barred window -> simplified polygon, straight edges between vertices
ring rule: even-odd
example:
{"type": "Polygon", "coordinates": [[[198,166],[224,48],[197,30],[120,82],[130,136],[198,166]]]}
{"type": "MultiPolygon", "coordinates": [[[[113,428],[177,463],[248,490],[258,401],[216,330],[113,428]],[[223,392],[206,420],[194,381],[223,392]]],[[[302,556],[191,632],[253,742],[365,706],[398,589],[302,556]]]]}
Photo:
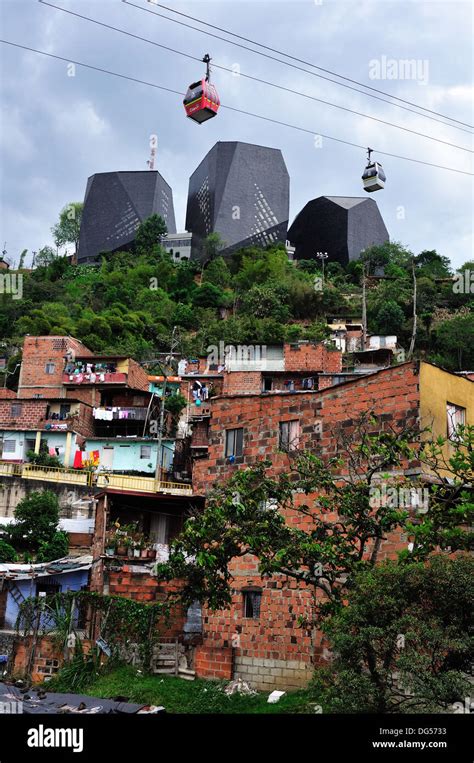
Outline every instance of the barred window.
{"type": "Polygon", "coordinates": [[[455,441],[460,438],[459,429],[460,427],[465,425],[466,421],[466,409],[464,408],[448,402],[447,405],[447,432],[449,440],[455,441]]]}
{"type": "Polygon", "coordinates": [[[252,589],[243,591],[243,609],[245,618],[256,619],[260,619],[260,614],[262,594],[261,590],[252,589]]]}
{"type": "Polygon", "coordinates": [[[21,417],[22,413],[22,405],[18,403],[13,403],[11,406],[11,417],[13,418],[17,418],[21,417]]]}
{"type": "Polygon", "coordinates": [[[286,452],[297,450],[299,445],[299,421],[297,420],[280,422],[279,429],[279,449],[286,452]]]}

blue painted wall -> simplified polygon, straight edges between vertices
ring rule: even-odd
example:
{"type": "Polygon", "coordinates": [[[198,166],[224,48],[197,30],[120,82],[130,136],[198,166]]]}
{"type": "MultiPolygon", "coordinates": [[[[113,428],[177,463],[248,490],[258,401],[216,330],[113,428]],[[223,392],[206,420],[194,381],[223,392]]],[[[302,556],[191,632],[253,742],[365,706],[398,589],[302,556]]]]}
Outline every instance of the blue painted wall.
{"type": "MultiPolygon", "coordinates": [[[[87,451],[99,450],[99,470],[112,471],[138,471],[148,473],[152,475],[155,473],[157,454],[157,442],[152,440],[134,440],[123,438],[116,438],[112,440],[87,439],[85,447],[87,451]],[[150,456],[141,457],[142,446],[151,447],[150,456]],[[109,470],[109,460],[104,457],[104,448],[107,448],[105,452],[112,456],[112,466],[109,470]]],[[[163,442],[162,449],[163,453],[161,462],[165,470],[171,469],[174,451],[174,441],[163,442]]]]}
{"type": "MultiPolygon", "coordinates": [[[[14,582],[20,591],[25,599],[36,594],[36,583],[49,582],[59,584],[61,593],[70,590],[79,590],[88,583],[89,570],[80,570],[74,572],[55,575],[38,576],[34,581],[32,586],[30,580],[19,580],[14,582]]],[[[18,613],[19,608],[17,603],[10,592],[8,593],[4,629],[14,629],[18,613]]]]}

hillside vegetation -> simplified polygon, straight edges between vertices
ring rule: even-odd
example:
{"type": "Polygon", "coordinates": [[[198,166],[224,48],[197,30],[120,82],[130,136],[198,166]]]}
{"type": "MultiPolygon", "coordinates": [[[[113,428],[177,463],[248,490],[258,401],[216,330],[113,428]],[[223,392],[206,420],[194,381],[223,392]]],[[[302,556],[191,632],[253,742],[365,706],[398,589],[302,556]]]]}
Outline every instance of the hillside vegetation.
{"type": "MultiPolygon", "coordinates": [[[[318,261],[289,262],[283,245],[242,249],[224,261],[214,247],[205,264],[186,261],[175,264],[160,246],[152,244],[142,230],[134,251],[103,255],[98,266],[73,265],[47,247],[38,254],[35,270],[23,271],[23,298],[15,300],[8,294],[0,294],[0,336],[9,356],[8,369],[14,370],[24,335],[74,335],[96,352],[128,354],[141,361],[155,357],[156,352],[168,350],[173,325],[178,327],[182,352],[189,354],[205,353],[207,346],[223,340],[229,343],[275,343],[300,339],[323,339],[327,334],[327,316],[360,317],[362,312],[362,262],[352,262],[345,269],[338,263],[326,264],[322,291],[314,280],[322,275],[318,261]]],[[[408,349],[413,326],[413,260],[416,272],[418,327],[414,353],[453,370],[474,369],[474,293],[458,293],[451,280],[453,273],[448,260],[432,250],[415,255],[398,243],[388,243],[366,251],[363,255],[367,274],[367,315],[369,332],[397,335],[402,346],[408,349]],[[384,269],[384,278],[374,278],[381,265],[384,269]]],[[[474,273],[472,261],[464,264],[461,269],[474,273]]],[[[13,373],[8,379],[8,386],[14,386],[13,373]]]]}

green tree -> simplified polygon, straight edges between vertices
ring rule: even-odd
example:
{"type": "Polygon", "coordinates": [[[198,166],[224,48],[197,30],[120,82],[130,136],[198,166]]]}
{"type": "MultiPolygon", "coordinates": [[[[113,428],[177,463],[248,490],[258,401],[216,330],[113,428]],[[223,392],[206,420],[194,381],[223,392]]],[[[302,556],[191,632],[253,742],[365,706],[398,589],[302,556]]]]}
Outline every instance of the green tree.
{"type": "Polygon", "coordinates": [[[218,232],[211,232],[202,240],[201,245],[202,258],[204,263],[210,261],[211,261],[217,257],[219,252],[224,248],[225,244],[218,232]]]}
{"type": "Polygon", "coordinates": [[[322,626],[335,656],[327,668],[317,669],[310,691],[325,712],[360,713],[452,712],[454,702],[464,702],[470,686],[468,675],[474,655],[474,639],[472,629],[472,604],[474,600],[474,558],[466,555],[451,559],[437,555],[427,563],[400,565],[390,562],[358,574],[348,594],[348,604],[322,626]]]}
{"type": "Polygon", "coordinates": [[[405,318],[403,311],[395,301],[387,301],[380,309],[377,314],[375,321],[376,325],[376,329],[380,334],[389,335],[397,334],[399,331],[401,326],[404,322],[405,318]]]}
{"type": "Polygon", "coordinates": [[[80,202],[72,202],[66,206],[61,210],[58,222],[51,230],[56,247],[60,247],[70,243],[74,244],[75,251],[78,252],[79,237],[84,203],[80,202]]]}
{"type": "Polygon", "coordinates": [[[203,283],[193,294],[193,304],[197,307],[213,307],[217,308],[226,304],[226,301],[221,289],[211,283],[203,283]]]}
{"type": "Polygon", "coordinates": [[[469,370],[474,367],[474,314],[473,312],[455,316],[438,324],[434,330],[435,344],[435,350],[439,355],[441,364],[452,370],[469,370]]]}
{"type": "Polygon", "coordinates": [[[53,263],[57,257],[57,255],[53,248],[49,246],[44,246],[37,253],[34,261],[36,268],[47,267],[53,263]]]}
{"type": "Polygon", "coordinates": [[[141,253],[150,254],[155,252],[160,242],[160,237],[167,233],[166,223],[160,215],[154,213],[140,223],[135,236],[135,250],[141,253]]]}
{"type": "Polygon", "coordinates": [[[218,287],[225,288],[229,288],[231,281],[231,274],[227,264],[223,257],[219,256],[211,260],[205,268],[203,272],[203,282],[208,282],[218,287]]]}
{"type": "Polygon", "coordinates": [[[415,257],[415,263],[421,275],[431,278],[448,278],[451,276],[452,272],[449,258],[440,255],[434,250],[425,250],[415,257]]]}
{"type": "Polygon", "coordinates": [[[255,285],[245,293],[241,301],[240,311],[245,315],[254,316],[257,318],[272,318],[283,323],[287,322],[290,312],[286,303],[289,297],[280,286],[276,288],[269,285],[255,285]]]}
{"type": "MultiPolygon", "coordinates": [[[[196,599],[207,600],[212,608],[220,608],[229,604],[232,575],[229,566],[232,559],[249,553],[258,557],[260,575],[285,575],[310,586],[314,592],[314,610],[323,617],[339,610],[356,574],[363,569],[373,567],[379,560],[383,538],[397,527],[413,531],[409,511],[402,505],[371,499],[380,483],[380,474],[401,470],[404,460],[417,460],[422,448],[429,463],[433,460],[425,444],[418,444],[416,431],[399,427],[381,430],[380,421],[368,412],[354,422],[354,432],[350,434],[342,428],[336,431],[337,455],[324,459],[312,453],[297,454],[287,473],[273,477],[267,476],[268,462],[260,463],[251,468],[238,471],[227,484],[218,486],[209,497],[205,509],[186,522],[183,532],[172,546],[169,562],[158,568],[166,579],[180,578],[186,582],[180,595],[189,603],[196,599]],[[293,512],[303,518],[307,529],[301,529],[297,523],[286,524],[285,516],[293,512]],[[302,505],[294,499],[297,492],[308,497],[302,505]],[[348,472],[343,481],[340,477],[345,468],[348,472]]],[[[427,513],[417,513],[416,559],[426,558],[438,545],[460,551],[469,547],[472,535],[461,528],[470,524],[474,506],[460,497],[469,488],[472,473],[467,470],[465,460],[459,455],[451,459],[455,477],[444,486],[444,494],[432,495],[427,513]],[[445,508],[451,502],[450,511],[440,511],[440,501],[445,508]]],[[[457,455],[469,449],[474,432],[472,427],[453,445],[457,455]]],[[[399,488],[404,479],[393,477],[393,483],[399,488]]],[[[314,625],[308,612],[309,626],[314,625]]]]}
{"type": "Polygon", "coordinates": [[[0,537],[0,563],[9,562],[17,562],[17,557],[15,549],[7,542],[0,537]]]}
{"type": "Polygon", "coordinates": [[[59,521],[59,503],[56,494],[51,491],[34,491],[19,502],[14,512],[15,523],[9,526],[9,533],[12,543],[15,547],[36,551],[42,542],[48,543],[55,535],[59,521]]]}
{"type": "Polygon", "coordinates": [[[387,242],[381,245],[375,245],[363,251],[360,256],[360,261],[366,264],[368,274],[374,274],[376,268],[383,267],[385,275],[399,277],[409,276],[411,259],[413,255],[410,251],[399,242],[387,242]]]}
{"type": "Polygon", "coordinates": [[[28,249],[23,249],[20,255],[18,267],[18,270],[21,270],[24,266],[25,259],[28,252],[28,249]]]}
{"type": "Polygon", "coordinates": [[[68,555],[69,545],[69,537],[67,532],[61,531],[56,531],[49,540],[40,542],[37,555],[37,562],[46,562],[56,560],[64,557],[68,555]]]}

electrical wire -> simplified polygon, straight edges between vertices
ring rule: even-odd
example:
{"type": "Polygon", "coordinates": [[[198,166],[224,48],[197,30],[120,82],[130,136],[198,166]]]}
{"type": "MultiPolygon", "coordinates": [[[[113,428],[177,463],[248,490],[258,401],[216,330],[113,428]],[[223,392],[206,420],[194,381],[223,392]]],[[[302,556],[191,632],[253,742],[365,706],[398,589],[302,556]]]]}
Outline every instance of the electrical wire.
{"type": "MultiPolygon", "coordinates": [[[[7,40],[0,39],[0,43],[62,61],[130,81],[183,97],[183,92],[163,86],[99,67],[74,60],[7,40]]],[[[312,135],[317,135],[323,138],[361,149],[366,150],[366,146],[325,134],[258,114],[222,104],[221,108],[265,121],[283,126],[312,135]]],[[[435,168],[474,177],[474,173],[459,169],[428,162],[414,158],[391,153],[374,148],[373,151],[378,154],[435,168]]]]}
{"type": "MultiPolygon", "coordinates": [[[[286,92],[354,114],[403,131],[460,150],[474,154],[473,150],[427,134],[369,115],[360,112],[292,89],[287,87],[240,72],[239,76],[271,87],[280,91],[286,92]]],[[[172,53],[201,63],[203,59],[184,52],[114,26],[53,4],[44,0],[38,0],[41,4],[61,11],[67,14],[130,37],[154,46],[172,53]]],[[[212,67],[234,74],[232,69],[212,62],[212,67]]]]}
{"type": "MultiPolygon", "coordinates": [[[[286,61],[280,59],[231,40],[226,39],[209,31],[204,30],[157,12],[145,7],[137,5],[129,0],[121,0],[127,5],[135,8],[184,27],[235,46],[303,72],[364,95],[376,99],[434,121],[459,130],[470,133],[474,126],[441,114],[439,115],[458,124],[450,124],[428,114],[439,114],[414,103],[417,109],[418,108],[430,113],[423,114],[400,104],[388,100],[364,91],[347,84],[329,78],[286,61]],[[467,131],[465,127],[471,128],[467,131]]],[[[172,12],[185,16],[187,15],[168,8],[157,3],[151,3],[156,6],[165,8],[172,12]]],[[[377,92],[383,92],[362,83],[358,83],[363,87],[368,88],[377,92]]],[[[391,98],[399,100],[408,104],[412,103],[386,93],[391,98]]],[[[307,65],[318,69],[314,64],[303,62],[307,65]]],[[[213,26],[205,22],[198,22],[211,27],[213,26]]],[[[283,52],[276,51],[281,55],[289,56],[283,52]]],[[[258,43],[252,43],[263,47],[267,47],[262,44],[258,43]]],[[[231,35],[238,36],[231,32],[226,32],[231,35]]],[[[190,19],[195,20],[194,17],[189,16],[190,19]]],[[[341,77],[342,75],[335,74],[335,76],[341,77]]]]}

